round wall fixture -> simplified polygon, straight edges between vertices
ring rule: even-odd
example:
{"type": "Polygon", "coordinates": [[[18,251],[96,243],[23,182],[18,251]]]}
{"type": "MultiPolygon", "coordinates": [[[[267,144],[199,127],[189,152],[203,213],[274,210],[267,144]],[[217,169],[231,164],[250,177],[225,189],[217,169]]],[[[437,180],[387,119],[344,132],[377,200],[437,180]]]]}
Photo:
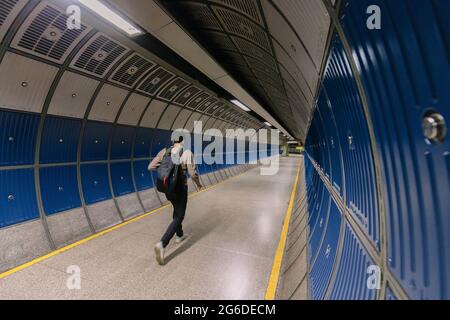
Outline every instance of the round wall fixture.
{"type": "Polygon", "coordinates": [[[439,113],[434,111],[430,111],[425,114],[422,123],[422,127],[423,133],[426,139],[432,143],[438,144],[443,142],[445,139],[447,134],[447,130],[445,118],[439,113]]]}

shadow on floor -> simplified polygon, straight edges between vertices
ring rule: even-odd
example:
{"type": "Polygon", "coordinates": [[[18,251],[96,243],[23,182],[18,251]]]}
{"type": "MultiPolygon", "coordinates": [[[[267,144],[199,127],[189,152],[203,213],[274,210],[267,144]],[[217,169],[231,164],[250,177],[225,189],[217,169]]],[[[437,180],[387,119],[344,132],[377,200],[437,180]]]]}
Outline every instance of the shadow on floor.
{"type": "Polygon", "coordinates": [[[197,242],[202,238],[211,233],[215,228],[216,227],[204,228],[199,227],[197,230],[189,234],[188,238],[182,243],[178,245],[173,245],[169,247],[170,252],[165,258],[165,265],[166,265],[171,261],[189,249],[197,242]]]}

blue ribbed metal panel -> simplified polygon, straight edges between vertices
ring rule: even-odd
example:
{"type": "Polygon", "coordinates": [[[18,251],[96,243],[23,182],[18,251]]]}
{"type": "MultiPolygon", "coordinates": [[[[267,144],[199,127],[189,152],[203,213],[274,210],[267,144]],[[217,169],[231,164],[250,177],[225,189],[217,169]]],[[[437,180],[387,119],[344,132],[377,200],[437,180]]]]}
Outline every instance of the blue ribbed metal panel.
{"type": "Polygon", "coordinates": [[[338,132],[335,121],[334,115],[324,90],[321,90],[317,106],[317,108],[322,120],[322,124],[327,135],[326,140],[330,154],[331,168],[331,175],[330,180],[334,188],[338,191],[342,198],[343,195],[342,178],[341,153],[341,150],[338,132]]]}
{"type": "Polygon", "coordinates": [[[398,300],[396,296],[393,292],[389,287],[388,285],[386,288],[386,291],[385,300],[398,300]]]}
{"type": "Polygon", "coordinates": [[[86,164],[81,166],[81,177],[84,197],[87,205],[92,204],[102,201],[106,200],[111,199],[111,191],[109,185],[108,172],[108,168],[106,164],[86,164]]]}
{"type": "Polygon", "coordinates": [[[148,170],[149,161],[143,160],[141,161],[135,161],[133,167],[134,165],[134,171],[137,189],[140,191],[146,190],[152,188],[154,186],[151,174],[148,170]]]}
{"type": "Polygon", "coordinates": [[[333,269],[339,240],[341,223],[341,214],[333,200],[331,207],[329,220],[324,238],[318,254],[317,258],[311,268],[310,276],[311,282],[311,295],[313,299],[318,300],[324,299],[333,269]]]}
{"type": "Polygon", "coordinates": [[[131,169],[131,162],[126,162],[122,163],[115,163],[111,164],[111,175],[114,194],[117,197],[125,195],[134,192],[131,169]]]}
{"type": "Polygon", "coordinates": [[[40,184],[44,209],[45,213],[49,215],[75,208],[81,207],[81,203],[77,181],[77,170],[76,166],[64,166],[62,167],[58,167],[40,168],[40,184]]]}
{"type": "Polygon", "coordinates": [[[374,263],[348,224],[345,224],[343,248],[340,257],[339,267],[330,298],[333,300],[372,300],[376,299],[377,295],[376,289],[369,289],[367,285],[367,280],[370,274],[367,273],[369,266],[375,265],[374,263]]]}
{"type": "Polygon", "coordinates": [[[124,126],[119,126],[115,129],[114,136],[112,142],[111,159],[131,159],[131,150],[134,142],[136,129],[134,127],[124,126]]]}
{"type": "Polygon", "coordinates": [[[368,102],[382,164],[387,214],[389,267],[412,299],[450,299],[450,293],[450,235],[449,231],[450,221],[450,140],[448,136],[442,144],[430,144],[424,138],[421,125],[424,114],[430,110],[439,111],[450,123],[450,64],[449,60],[450,26],[448,19],[450,2],[446,0],[423,1],[419,0],[382,1],[378,0],[352,0],[346,6],[342,20],[343,27],[354,53],[354,58],[359,69],[368,102]],[[365,11],[368,5],[378,5],[382,13],[382,31],[367,31],[365,11]]]}
{"type": "Polygon", "coordinates": [[[339,130],[339,137],[344,164],[346,196],[346,205],[364,229],[376,247],[379,247],[379,222],[377,194],[375,172],[369,134],[366,120],[354,77],[340,39],[335,37],[324,77],[324,84],[339,130]]]}
{"type": "Polygon", "coordinates": [[[171,136],[172,132],[168,130],[156,129],[152,140],[151,152],[151,156],[154,157],[164,148],[170,147],[171,145],[171,136]]]}
{"type": "Polygon", "coordinates": [[[108,160],[108,152],[109,142],[111,138],[113,127],[111,123],[95,122],[89,121],[86,125],[83,140],[81,159],[83,161],[91,161],[108,160]]]}
{"type": "Polygon", "coordinates": [[[34,164],[34,157],[37,129],[40,117],[37,115],[14,112],[0,111],[0,166],[34,164]]]}
{"type": "Polygon", "coordinates": [[[77,149],[81,126],[81,120],[75,119],[51,117],[48,117],[45,122],[42,138],[40,157],[40,163],[52,163],[77,162],[77,149]]]}
{"type": "Polygon", "coordinates": [[[319,194],[315,203],[312,203],[312,206],[308,205],[309,210],[310,214],[314,216],[308,223],[309,233],[309,258],[311,263],[314,260],[317,254],[323,237],[327,228],[329,218],[331,197],[328,191],[325,187],[321,181],[319,182],[322,186],[318,188],[319,194]]]}
{"type": "Polygon", "coordinates": [[[0,228],[8,226],[30,220],[35,219],[39,217],[39,210],[38,210],[35,190],[34,169],[23,169],[21,170],[12,170],[0,171],[0,228]]]}
{"type": "Polygon", "coordinates": [[[154,133],[154,129],[146,128],[139,128],[136,133],[135,146],[134,157],[137,158],[145,158],[150,157],[151,148],[151,144],[153,137],[154,133]]]}

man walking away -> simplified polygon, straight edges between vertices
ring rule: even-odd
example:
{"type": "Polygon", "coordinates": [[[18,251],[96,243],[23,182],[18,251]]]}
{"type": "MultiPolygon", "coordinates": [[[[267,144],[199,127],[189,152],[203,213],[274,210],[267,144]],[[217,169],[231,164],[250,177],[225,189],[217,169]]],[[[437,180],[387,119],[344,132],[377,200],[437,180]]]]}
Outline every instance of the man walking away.
{"type": "Polygon", "coordinates": [[[181,243],[186,237],[183,232],[182,225],[185,215],[187,205],[188,193],[188,173],[199,189],[204,188],[201,184],[194,160],[194,154],[189,150],[183,150],[183,138],[181,135],[176,141],[173,141],[173,145],[170,149],[165,148],[159,152],[150,164],[148,170],[156,170],[161,164],[165,156],[171,155],[172,159],[179,158],[179,176],[172,192],[166,196],[173,206],[173,220],[167,229],[160,242],[157,243],[154,248],[157,262],[161,265],[164,265],[164,257],[165,249],[175,234],[176,234],[176,244],[181,243]]]}

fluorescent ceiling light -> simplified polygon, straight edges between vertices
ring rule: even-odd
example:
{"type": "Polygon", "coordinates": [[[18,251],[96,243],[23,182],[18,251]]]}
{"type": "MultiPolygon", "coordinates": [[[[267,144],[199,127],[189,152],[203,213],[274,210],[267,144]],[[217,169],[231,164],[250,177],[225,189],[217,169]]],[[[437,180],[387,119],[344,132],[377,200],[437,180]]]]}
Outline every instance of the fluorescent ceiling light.
{"type": "Polygon", "coordinates": [[[264,122],[267,126],[272,127],[272,125],[268,122],[264,122]]]}
{"type": "Polygon", "coordinates": [[[232,102],[230,103],[232,103],[237,106],[243,110],[247,112],[249,112],[252,110],[250,109],[238,100],[234,99],[230,101],[232,102]]]}
{"type": "Polygon", "coordinates": [[[98,0],[77,0],[82,4],[105,19],[107,20],[120,29],[125,32],[130,36],[136,36],[143,33],[143,31],[136,27],[118,14],[109,8],[104,4],[98,0]]]}

